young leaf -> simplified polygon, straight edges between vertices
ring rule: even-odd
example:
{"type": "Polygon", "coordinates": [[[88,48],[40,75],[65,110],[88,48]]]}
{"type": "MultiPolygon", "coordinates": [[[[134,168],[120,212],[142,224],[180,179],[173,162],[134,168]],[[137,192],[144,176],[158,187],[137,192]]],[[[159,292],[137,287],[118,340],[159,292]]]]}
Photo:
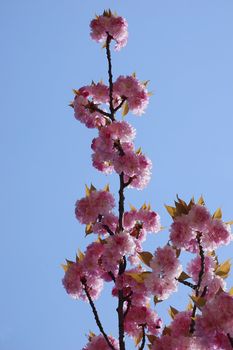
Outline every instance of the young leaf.
{"type": "Polygon", "coordinates": [[[175,218],[176,214],[176,208],[173,208],[175,207],[165,205],[165,207],[168,212],[172,218],[175,218]]]}
{"type": "Polygon", "coordinates": [[[178,280],[183,281],[187,280],[187,279],[191,277],[186,273],[187,272],[182,271],[178,279],[178,280]]]}
{"type": "Polygon", "coordinates": [[[171,305],[170,308],[168,311],[168,312],[172,319],[174,319],[176,315],[177,313],[178,315],[179,311],[173,307],[171,305]]]}
{"type": "Polygon", "coordinates": [[[213,215],[213,218],[216,219],[221,219],[222,217],[222,212],[220,208],[218,208],[213,215]]]}
{"type": "Polygon", "coordinates": [[[215,271],[215,274],[219,276],[224,279],[228,277],[230,271],[231,265],[230,259],[227,260],[223,263],[219,265],[215,271]]]}
{"type": "Polygon", "coordinates": [[[150,252],[144,251],[146,252],[142,252],[138,253],[140,260],[145,264],[150,267],[150,262],[153,257],[153,256],[150,252]]]}
{"type": "Polygon", "coordinates": [[[129,111],[129,106],[127,101],[126,100],[123,104],[122,109],[122,115],[123,117],[127,115],[129,111]]]}

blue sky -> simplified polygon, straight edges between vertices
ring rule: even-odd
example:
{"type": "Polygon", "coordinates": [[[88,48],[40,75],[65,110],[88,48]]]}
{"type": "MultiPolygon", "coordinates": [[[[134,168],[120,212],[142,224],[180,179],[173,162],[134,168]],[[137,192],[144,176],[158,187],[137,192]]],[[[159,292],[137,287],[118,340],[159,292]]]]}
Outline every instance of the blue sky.
{"type": "MultiPolygon", "coordinates": [[[[1,181],[1,247],[0,350],[52,350],[79,350],[86,342],[85,334],[96,329],[88,304],[71,300],[66,294],[61,284],[63,274],[60,265],[66,257],[72,259],[78,247],[84,249],[90,239],[84,239],[83,228],[74,217],[74,202],[84,195],[84,184],[92,182],[101,189],[107,182],[115,192],[118,185],[116,176],[106,177],[91,168],[90,144],[97,131],[88,130],[74,119],[68,104],[72,98],[72,88],[77,88],[94,80],[107,79],[105,54],[99,45],[89,39],[89,23],[95,13],[100,14],[105,8],[110,8],[126,18],[129,24],[129,43],[121,52],[113,54],[113,69],[115,78],[120,74],[129,74],[136,71],[139,79],[150,80],[150,90],[154,93],[145,115],[141,117],[127,116],[127,120],[137,128],[136,144],[153,160],[153,176],[148,188],[143,191],[127,190],[126,204],[133,203],[136,207],[147,201],[160,213],[162,224],[168,227],[170,220],[162,205],[172,203],[177,193],[186,200],[203,195],[211,211],[221,206],[225,220],[233,219],[233,188],[232,183],[233,163],[232,146],[233,112],[232,96],[233,92],[233,4],[231,0],[182,1],[178,0],[123,1],[19,0],[0,1],[1,85],[1,132],[1,181]]],[[[108,331],[116,335],[115,305],[108,295],[110,290],[108,286],[103,297],[97,304],[108,331]]],[[[181,297],[177,294],[164,306],[159,305],[161,314],[167,319],[167,308],[170,303],[180,309],[185,305],[187,290],[181,287],[181,297]]],[[[151,235],[145,249],[153,250],[167,241],[168,233],[164,231],[156,236],[151,235]]],[[[220,250],[221,260],[232,257],[232,246],[220,250]]],[[[233,285],[232,276],[229,280],[229,287],[233,285]]]]}

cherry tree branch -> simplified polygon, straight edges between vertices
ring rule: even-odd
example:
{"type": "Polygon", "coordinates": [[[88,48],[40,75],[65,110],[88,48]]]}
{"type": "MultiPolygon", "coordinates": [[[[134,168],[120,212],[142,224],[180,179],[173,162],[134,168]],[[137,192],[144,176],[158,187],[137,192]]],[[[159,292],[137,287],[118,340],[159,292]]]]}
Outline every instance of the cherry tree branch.
{"type": "Polygon", "coordinates": [[[233,336],[232,338],[228,332],[227,336],[231,345],[232,349],[233,347],[233,336]]]}
{"type": "Polygon", "coordinates": [[[93,301],[88,290],[88,285],[87,287],[86,279],[84,278],[80,280],[84,288],[85,293],[87,297],[93,312],[96,323],[100,331],[104,337],[109,347],[113,350],[115,350],[114,346],[111,344],[109,339],[107,335],[104,330],[98,315],[98,313],[95,306],[93,301]]]}
{"type": "Polygon", "coordinates": [[[122,106],[126,100],[128,98],[124,97],[123,97],[119,105],[114,109],[114,113],[118,111],[122,106]]]}
{"type": "Polygon", "coordinates": [[[197,286],[193,284],[190,282],[183,280],[182,280],[178,278],[175,279],[180,283],[193,289],[196,290],[197,286]]]}
{"type": "MultiPolygon", "coordinates": [[[[195,295],[197,297],[199,297],[199,294],[205,267],[205,257],[203,248],[201,244],[201,237],[202,235],[199,231],[196,236],[199,248],[199,253],[201,260],[201,268],[199,272],[198,281],[197,286],[196,284],[195,295]]],[[[195,318],[197,306],[194,304],[191,317],[192,317],[190,327],[190,332],[191,334],[194,333],[195,329],[195,318]]],[[[206,294],[207,288],[208,287],[205,287],[202,293],[201,297],[202,297],[206,294]]]]}
{"type": "Polygon", "coordinates": [[[145,336],[145,330],[146,324],[143,324],[142,327],[142,340],[139,350],[143,350],[144,349],[146,337],[145,336]]]}
{"type": "Polygon", "coordinates": [[[113,80],[112,69],[111,56],[110,45],[112,37],[107,33],[106,47],[106,51],[108,63],[108,67],[109,85],[109,100],[110,106],[109,104],[110,110],[110,117],[113,122],[115,119],[114,113],[113,98],[113,80]]]}

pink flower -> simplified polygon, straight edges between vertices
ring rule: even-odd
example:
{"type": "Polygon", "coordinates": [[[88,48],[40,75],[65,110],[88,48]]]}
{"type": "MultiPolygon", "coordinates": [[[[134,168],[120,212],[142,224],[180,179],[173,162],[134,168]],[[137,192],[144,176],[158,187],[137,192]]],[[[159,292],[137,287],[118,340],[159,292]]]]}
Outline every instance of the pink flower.
{"type": "MultiPolygon", "coordinates": [[[[102,114],[101,114],[95,110],[95,103],[98,101],[94,101],[94,95],[92,101],[89,100],[88,97],[91,97],[92,93],[91,93],[94,88],[94,87],[89,86],[85,86],[81,88],[76,92],[76,94],[73,103],[75,118],[86,125],[89,128],[98,128],[105,125],[106,121],[102,114]]],[[[102,84],[97,84],[97,86],[100,86],[103,91],[103,87],[108,88],[102,84]]],[[[100,99],[100,92],[98,95],[98,99],[100,99]]]]}
{"type": "Polygon", "coordinates": [[[209,250],[213,250],[220,246],[221,245],[225,245],[229,244],[232,239],[232,233],[231,235],[230,225],[225,224],[222,220],[218,219],[212,219],[208,227],[208,231],[203,234],[202,240],[202,244],[204,248],[209,250]]]}
{"type": "MultiPolygon", "coordinates": [[[[204,261],[204,274],[202,277],[202,286],[204,287],[210,283],[214,277],[214,270],[216,266],[216,262],[212,256],[211,256],[206,255],[204,261]]],[[[190,261],[187,266],[187,271],[188,273],[192,278],[195,283],[197,283],[199,278],[199,274],[201,269],[201,259],[199,255],[198,256],[190,261]]]]}
{"type": "Polygon", "coordinates": [[[125,319],[125,329],[126,333],[133,337],[138,337],[142,332],[142,325],[145,325],[145,327],[148,331],[148,332],[153,334],[154,335],[159,333],[162,326],[162,324],[161,320],[156,313],[149,308],[145,306],[131,306],[127,315],[125,319]]]}
{"type": "Polygon", "coordinates": [[[115,233],[118,225],[118,217],[111,213],[109,213],[102,218],[101,221],[95,223],[92,228],[94,233],[101,234],[105,234],[108,232],[107,229],[108,227],[113,233],[115,233]],[[106,227],[107,225],[107,228],[106,227]]]}
{"type": "Polygon", "coordinates": [[[218,294],[212,299],[208,301],[202,309],[202,315],[197,315],[196,326],[196,331],[198,335],[203,337],[214,336],[218,332],[228,334],[228,333],[233,337],[233,297],[226,293],[223,292],[218,294]]]}
{"type": "Polygon", "coordinates": [[[171,226],[170,231],[170,238],[174,246],[178,248],[184,249],[195,252],[197,249],[196,233],[192,229],[190,225],[189,219],[187,215],[183,215],[174,219],[174,221],[171,226]]]}
{"type": "Polygon", "coordinates": [[[152,294],[156,296],[160,299],[163,300],[168,298],[172,292],[176,291],[178,283],[176,279],[178,278],[182,270],[182,266],[180,264],[178,259],[177,259],[175,250],[171,247],[167,245],[163,248],[158,248],[155,253],[155,254],[150,263],[150,267],[152,268],[152,273],[147,277],[145,281],[145,285],[148,291],[152,294]]]}
{"type": "Polygon", "coordinates": [[[129,109],[133,114],[139,115],[143,114],[149,102],[149,94],[146,88],[145,84],[141,83],[136,77],[132,76],[119,76],[115,83],[114,84],[114,95],[116,99],[121,99],[125,98],[126,99],[128,103],[129,109]]]}
{"type": "Polygon", "coordinates": [[[192,312],[190,311],[183,311],[185,312],[180,312],[177,314],[176,314],[174,319],[171,324],[170,329],[171,327],[171,336],[176,338],[182,336],[189,336],[189,333],[191,321],[191,316],[192,312]]]}
{"type": "Polygon", "coordinates": [[[97,299],[103,287],[103,280],[99,277],[89,273],[83,268],[82,264],[76,263],[69,263],[66,270],[65,275],[62,281],[65,288],[67,292],[72,298],[76,299],[80,299],[87,300],[86,294],[84,290],[84,287],[81,281],[84,280],[86,281],[88,291],[90,295],[93,299],[97,299]]]}
{"type": "Polygon", "coordinates": [[[136,224],[140,223],[140,224],[146,231],[147,232],[152,232],[157,233],[160,229],[160,219],[159,215],[155,212],[150,210],[151,209],[145,209],[141,208],[139,211],[135,210],[131,210],[130,212],[125,212],[124,215],[124,225],[126,229],[133,229],[136,224]]]}
{"type": "Polygon", "coordinates": [[[83,224],[95,223],[100,214],[101,217],[102,216],[108,215],[115,205],[114,196],[113,198],[112,194],[107,191],[91,191],[90,195],[79,200],[76,203],[75,213],[78,220],[83,224]]]}
{"type": "Polygon", "coordinates": [[[107,272],[110,271],[114,274],[118,271],[119,265],[120,260],[126,255],[130,255],[134,254],[136,246],[134,240],[127,231],[123,231],[118,234],[116,234],[107,238],[107,243],[103,246],[105,246],[105,248],[102,259],[104,268],[107,272]]]}
{"type": "MultiPolygon", "coordinates": [[[[90,337],[90,339],[88,343],[82,350],[109,350],[109,346],[106,341],[102,334],[98,336],[94,336],[90,337]]],[[[110,342],[116,350],[120,349],[119,348],[118,341],[114,338],[112,336],[108,336],[108,338],[110,342]]]]}
{"type": "Polygon", "coordinates": [[[93,19],[90,24],[91,30],[91,35],[92,39],[98,42],[105,42],[109,34],[113,40],[117,41],[116,42],[115,50],[119,50],[127,44],[128,34],[127,30],[128,26],[126,20],[119,16],[112,14],[111,11],[104,11],[103,15],[97,16],[96,19],[93,19]]]}

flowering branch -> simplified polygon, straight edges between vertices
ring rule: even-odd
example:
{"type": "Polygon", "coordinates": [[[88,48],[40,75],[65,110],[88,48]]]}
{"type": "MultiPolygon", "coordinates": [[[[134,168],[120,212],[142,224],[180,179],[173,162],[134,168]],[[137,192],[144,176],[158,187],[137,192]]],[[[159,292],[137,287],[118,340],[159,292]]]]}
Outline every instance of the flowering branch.
{"type": "Polygon", "coordinates": [[[85,278],[82,278],[81,281],[82,284],[86,295],[91,306],[94,317],[97,325],[100,331],[103,335],[109,347],[113,350],[116,350],[110,342],[107,335],[104,330],[98,315],[98,313],[95,306],[93,301],[89,293],[87,285],[85,278]]]}
{"type": "Polygon", "coordinates": [[[146,340],[145,335],[145,329],[146,325],[144,323],[142,326],[142,340],[139,350],[143,350],[145,345],[145,338],[146,340]]]}
{"type": "Polygon", "coordinates": [[[228,332],[227,336],[231,345],[232,349],[233,347],[233,336],[232,338],[228,332]]]}
{"type": "MultiPolygon", "coordinates": [[[[198,281],[198,282],[195,289],[195,296],[198,297],[199,295],[201,285],[205,267],[205,257],[203,248],[201,244],[201,237],[202,235],[199,231],[196,237],[198,244],[199,249],[199,253],[201,260],[201,268],[199,272],[198,281]]],[[[191,334],[194,333],[195,327],[195,316],[197,307],[195,303],[194,304],[192,312],[190,328],[190,332],[191,334]]],[[[201,296],[203,297],[206,294],[207,288],[205,287],[201,296]]]]}
{"type": "Polygon", "coordinates": [[[195,290],[197,289],[197,286],[193,284],[190,282],[183,280],[182,280],[178,278],[176,278],[177,281],[182,284],[191,288],[195,290]]]}
{"type": "Polygon", "coordinates": [[[106,47],[106,51],[108,63],[108,67],[109,83],[109,100],[110,106],[109,104],[111,114],[110,117],[113,122],[115,119],[114,114],[113,99],[113,78],[112,71],[111,56],[110,45],[112,38],[112,36],[107,33],[106,47]]]}

